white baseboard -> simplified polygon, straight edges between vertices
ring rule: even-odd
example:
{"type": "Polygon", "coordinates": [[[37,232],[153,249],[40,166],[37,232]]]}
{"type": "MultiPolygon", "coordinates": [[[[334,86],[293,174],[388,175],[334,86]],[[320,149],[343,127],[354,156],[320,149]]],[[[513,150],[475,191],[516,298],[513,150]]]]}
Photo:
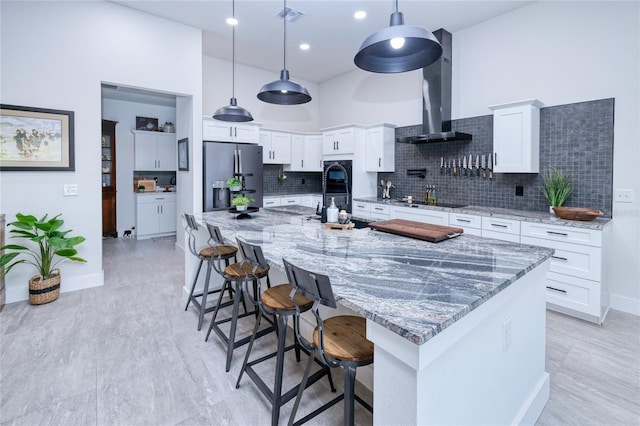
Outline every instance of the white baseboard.
{"type": "MultiPolygon", "coordinates": [[[[85,289],[104,285],[104,272],[102,271],[98,273],[71,277],[63,276],[60,288],[61,293],[63,293],[85,289]]],[[[28,282],[24,282],[24,286],[6,286],[6,304],[27,300],[29,297],[28,288],[28,282]]]]}
{"type": "Polygon", "coordinates": [[[624,312],[640,316],[640,300],[628,297],[610,293],[610,308],[613,309],[624,312]]]}

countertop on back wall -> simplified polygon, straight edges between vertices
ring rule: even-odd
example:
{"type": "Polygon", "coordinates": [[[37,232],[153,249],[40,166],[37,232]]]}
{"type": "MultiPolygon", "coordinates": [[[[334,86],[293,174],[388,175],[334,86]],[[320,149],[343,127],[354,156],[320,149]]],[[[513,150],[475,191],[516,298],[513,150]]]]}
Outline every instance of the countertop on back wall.
{"type": "Polygon", "coordinates": [[[562,219],[554,215],[547,212],[537,212],[481,206],[470,205],[458,208],[452,208],[436,206],[419,205],[415,204],[411,205],[406,202],[395,199],[385,199],[374,197],[363,197],[361,198],[354,198],[354,201],[392,205],[394,206],[441,211],[479,216],[492,217],[515,220],[542,223],[561,226],[566,226],[578,228],[595,229],[601,229],[610,224],[612,219],[608,218],[597,218],[592,221],[575,221],[562,219]]]}
{"type": "Polygon", "coordinates": [[[321,191],[320,193],[292,193],[272,194],[264,194],[263,198],[273,198],[288,197],[309,196],[322,196],[322,195],[321,191]]]}

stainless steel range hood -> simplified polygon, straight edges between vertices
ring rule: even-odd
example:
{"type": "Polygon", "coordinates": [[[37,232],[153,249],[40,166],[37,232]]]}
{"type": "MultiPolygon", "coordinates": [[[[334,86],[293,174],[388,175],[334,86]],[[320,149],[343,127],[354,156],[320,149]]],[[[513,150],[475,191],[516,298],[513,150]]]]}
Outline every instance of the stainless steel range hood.
{"type": "Polygon", "coordinates": [[[443,28],[433,32],[443,48],[443,54],[439,60],[423,69],[423,85],[422,89],[423,101],[423,126],[421,135],[398,138],[396,142],[419,144],[459,140],[468,141],[472,139],[472,135],[451,130],[452,62],[452,35],[443,28]]]}

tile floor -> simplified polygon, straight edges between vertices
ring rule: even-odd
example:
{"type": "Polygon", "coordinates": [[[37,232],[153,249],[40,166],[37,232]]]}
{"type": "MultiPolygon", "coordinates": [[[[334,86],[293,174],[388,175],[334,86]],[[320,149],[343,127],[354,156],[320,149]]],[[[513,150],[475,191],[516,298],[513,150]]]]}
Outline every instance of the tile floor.
{"type": "MultiPolygon", "coordinates": [[[[110,239],[104,241],[105,286],[63,294],[53,303],[36,307],[24,302],[7,305],[0,316],[0,425],[200,425],[213,424],[246,425],[269,424],[270,408],[253,383],[245,376],[238,390],[235,386],[245,347],[236,350],[230,373],[224,373],[224,350],[216,335],[205,343],[206,326],[197,332],[195,311],[184,312],[182,302],[183,264],[182,252],[174,250],[173,241],[162,242],[110,239]]],[[[551,397],[537,425],[640,425],[640,317],[612,311],[604,325],[599,326],[551,312],[547,316],[547,370],[551,376],[551,397]]],[[[304,414],[331,396],[325,379],[306,390],[300,414],[304,414]]],[[[310,424],[341,424],[342,405],[338,404],[310,424]]],[[[301,376],[304,362],[296,365],[290,356],[286,365],[285,388],[301,376]]],[[[275,339],[269,335],[256,343],[256,354],[273,347],[275,339]]],[[[371,424],[372,416],[359,408],[356,417],[358,424],[371,424]]],[[[280,424],[285,424],[293,402],[289,402],[281,411],[280,424]]],[[[368,401],[372,395],[361,387],[356,390],[368,401]]],[[[341,389],[341,374],[333,374],[337,387],[341,389]]],[[[270,365],[263,365],[263,371],[270,372],[270,365]]],[[[242,329],[248,331],[252,324],[246,323],[242,329]]]]}

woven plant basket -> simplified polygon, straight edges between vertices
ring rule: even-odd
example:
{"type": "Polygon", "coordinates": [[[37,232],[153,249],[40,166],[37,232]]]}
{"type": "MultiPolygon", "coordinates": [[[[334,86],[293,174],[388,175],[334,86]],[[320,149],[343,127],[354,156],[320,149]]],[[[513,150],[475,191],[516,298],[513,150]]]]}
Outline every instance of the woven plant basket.
{"type": "Polygon", "coordinates": [[[29,281],[29,303],[33,305],[37,305],[49,303],[57,299],[59,297],[61,277],[59,269],[53,269],[51,278],[45,279],[40,275],[33,276],[29,281]]]}

